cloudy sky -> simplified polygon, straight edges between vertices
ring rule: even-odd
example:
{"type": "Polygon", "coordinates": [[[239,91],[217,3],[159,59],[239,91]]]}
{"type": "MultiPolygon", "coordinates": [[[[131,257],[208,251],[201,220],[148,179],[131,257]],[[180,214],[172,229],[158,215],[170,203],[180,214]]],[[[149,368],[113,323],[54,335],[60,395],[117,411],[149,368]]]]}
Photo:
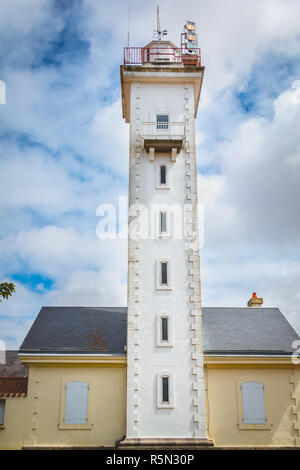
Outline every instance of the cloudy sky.
{"type": "MultiPolygon", "coordinates": [[[[99,240],[96,235],[97,207],[102,203],[117,204],[119,196],[126,196],[128,185],[128,125],[122,122],[119,71],[127,38],[127,12],[130,5],[131,45],[141,46],[150,41],[156,20],[156,0],[0,0],[0,77],[7,85],[6,105],[0,104],[0,194],[0,281],[15,281],[17,291],[9,300],[0,302],[0,337],[10,349],[18,347],[42,305],[126,306],[127,245],[125,240],[99,240]]],[[[186,19],[196,21],[205,75],[197,122],[197,144],[199,199],[204,204],[205,224],[204,244],[201,251],[203,304],[207,306],[245,306],[252,292],[264,297],[264,306],[278,306],[300,333],[300,219],[299,215],[300,193],[300,0],[160,0],[162,26],[168,29],[168,38],[177,44],[186,19]]]]}

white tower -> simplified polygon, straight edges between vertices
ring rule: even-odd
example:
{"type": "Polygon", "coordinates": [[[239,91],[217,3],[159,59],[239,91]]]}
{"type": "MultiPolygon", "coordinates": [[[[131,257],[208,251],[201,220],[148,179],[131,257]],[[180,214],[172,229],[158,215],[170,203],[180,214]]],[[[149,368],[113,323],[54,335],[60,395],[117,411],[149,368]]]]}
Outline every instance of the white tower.
{"type": "Polygon", "coordinates": [[[204,72],[200,59],[200,50],[178,48],[169,41],[160,40],[160,34],[158,39],[141,48],[124,48],[124,64],[121,69],[123,116],[130,125],[129,235],[128,284],[127,393],[126,437],[121,446],[156,445],[206,445],[212,442],[207,438],[201,316],[200,270],[198,222],[197,215],[197,182],[195,136],[195,122],[204,72]]]}

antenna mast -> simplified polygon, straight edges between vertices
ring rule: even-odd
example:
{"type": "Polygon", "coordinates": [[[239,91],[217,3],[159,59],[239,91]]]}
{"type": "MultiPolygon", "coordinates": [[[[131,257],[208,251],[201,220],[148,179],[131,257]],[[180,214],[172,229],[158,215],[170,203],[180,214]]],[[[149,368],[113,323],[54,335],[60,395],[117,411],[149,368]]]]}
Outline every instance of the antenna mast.
{"type": "Polygon", "coordinates": [[[127,41],[127,47],[129,47],[130,43],[130,7],[128,7],[128,26],[127,41]]]}
{"type": "Polygon", "coordinates": [[[156,40],[161,41],[162,37],[167,35],[167,30],[161,30],[160,20],[159,11],[159,4],[157,7],[157,29],[153,31],[155,39],[158,39],[156,40]]]}
{"type": "Polygon", "coordinates": [[[157,7],[157,38],[159,42],[161,40],[161,36],[162,34],[160,25],[159,8],[159,4],[157,7]]]}

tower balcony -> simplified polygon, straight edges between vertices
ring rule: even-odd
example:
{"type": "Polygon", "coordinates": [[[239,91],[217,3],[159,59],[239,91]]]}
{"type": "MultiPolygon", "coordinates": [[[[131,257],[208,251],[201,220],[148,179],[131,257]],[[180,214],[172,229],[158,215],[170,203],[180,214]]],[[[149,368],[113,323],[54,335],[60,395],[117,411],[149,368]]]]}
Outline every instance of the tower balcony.
{"type": "Polygon", "coordinates": [[[124,65],[165,65],[169,64],[173,66],[194,66],[201,67],[201,52],[200,48],[178,48],[169,42],[162,42],[152,41],[150,44],[144,47],[124,47],[124,65]]]}
{"type": "Polygon", "coordinates": [[[155,152],[170,152],[172,155],[172,160],[176,160],[176,155],[182,148],[185,135],[185,122],[141,122],[141,136],[143,140],[145,150],[150,154],[149,159],[153,160],[155,152]]]}

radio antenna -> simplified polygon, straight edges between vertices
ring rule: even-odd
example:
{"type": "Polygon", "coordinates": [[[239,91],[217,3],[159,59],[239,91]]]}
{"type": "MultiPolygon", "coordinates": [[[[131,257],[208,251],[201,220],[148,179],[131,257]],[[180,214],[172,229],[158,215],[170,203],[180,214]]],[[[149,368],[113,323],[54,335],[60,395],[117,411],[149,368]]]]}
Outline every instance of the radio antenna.
{"type": "Polygon", "coordinates": [[[128,26],[127,41],[127,47],[129,47],[130,43],[130,7],[128,7],[128,26]]]}
{"type": "Polygon", "coordinates": [[[157,29],[153,31],[154,33],[154,37],[159,41],[161,41],[162,37],[167,35],[167,30],[161,30],[160,20],[159,9],[159,4],[157,7],[157,29]]]}

